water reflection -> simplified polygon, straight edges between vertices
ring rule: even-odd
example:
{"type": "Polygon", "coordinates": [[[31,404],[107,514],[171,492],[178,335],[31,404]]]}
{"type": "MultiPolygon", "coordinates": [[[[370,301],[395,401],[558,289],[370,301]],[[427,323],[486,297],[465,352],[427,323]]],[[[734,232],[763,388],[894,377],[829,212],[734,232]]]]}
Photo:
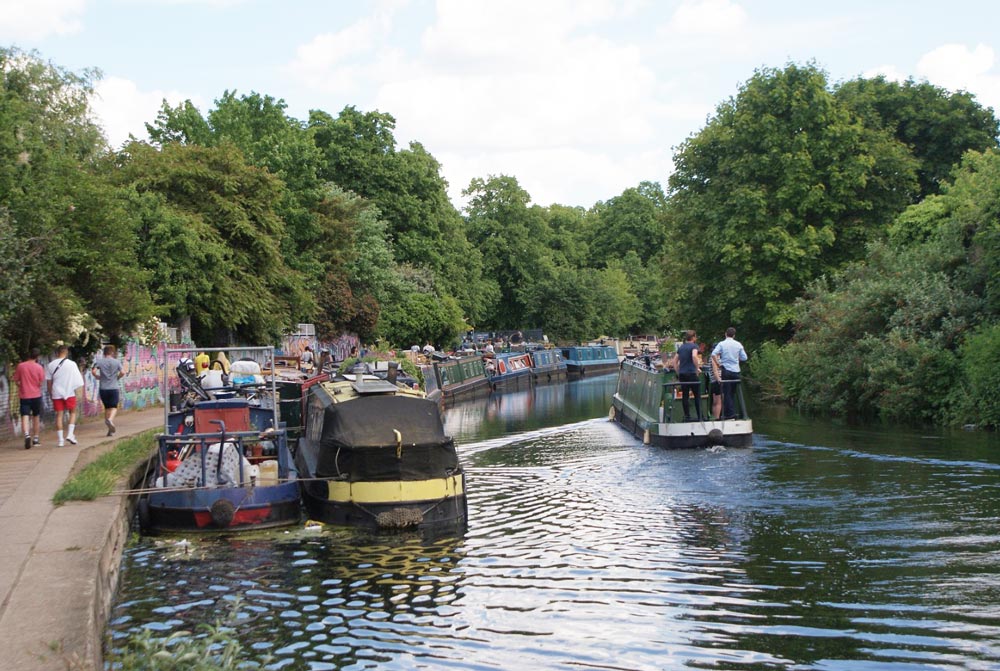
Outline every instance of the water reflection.
{"type": "Polygon", "coordinates": [[[275,669],[671,669],[991,669],[1000,667],[1000,467],[995,438],[836,426],[760,408],[755,449],[668,451],[644,446],[605,418],[614,376],[498,396],[448,409],[446,421],[468,470],[470,523],[464,536],[429,541],[417,537],[297,532],[161,543],[145,540],[129,551],[111,629],[115,642],[139,627],[172,632],[217,617],[233,599],[242,598],[240,636],[254,655],[272,655],[275,669]]]}

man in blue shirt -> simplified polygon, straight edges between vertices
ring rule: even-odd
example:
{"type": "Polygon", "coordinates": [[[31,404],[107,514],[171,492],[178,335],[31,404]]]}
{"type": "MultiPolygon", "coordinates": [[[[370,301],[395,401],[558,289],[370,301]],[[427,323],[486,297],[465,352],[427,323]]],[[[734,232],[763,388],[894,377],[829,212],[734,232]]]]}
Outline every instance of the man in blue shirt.
{"type": "Polygon", "coordinates": [[[717,360],[721,368],[723,384],[723,419],[736,419],[735,404],[735,393],[738,382],[730,382],[740,380],[740,362],[747,361],[747,355],[741,343],[735,340],[736,329],[730,326],[726,331],[726,338],[717,344],[710,355],[717,360]]]}

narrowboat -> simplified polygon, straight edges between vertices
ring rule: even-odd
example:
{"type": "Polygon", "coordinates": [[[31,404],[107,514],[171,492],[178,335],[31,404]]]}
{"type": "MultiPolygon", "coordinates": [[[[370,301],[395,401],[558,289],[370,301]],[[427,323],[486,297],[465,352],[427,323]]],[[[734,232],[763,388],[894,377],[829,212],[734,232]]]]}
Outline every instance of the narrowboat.
{"type": "Polygon", "coordinates": [[[562,356],[566,363],[568,377],[574,377],[600,375],[618,370],[620,363],[616,348],[609,345],[583,345],[579,346],[561,347],[562,356]]]}
{"type": "Polygon", "coordinates": [[[426,398],[422,391],[371,376],[344,374],[311,385],[306,394],[306,429],[296,452],[296,464],[300,475],[303,500],[310,518],[325,523],[381,531],[410,530],[444,532],[463,530],[467,521],[465,477],[452,438],[445,435],[438,403],[426,398]]]}
{"type": "Polygon", "coordinates": [[[751,447],[753,439],[752,422],[747,413],[739,381],[725,381],[720,384],[734,384],[736,388],[734,392],[739,414],[735,419],[723,420],[712,419],[709,400],[700,392],[710,390],[709,378],[705,367],[694,401],[700,403],[703,420],[685,421],[681,407],[681,384],[672,371],[647,365],[640,359],[622,362],[616,390],[613,396],[610,417],[645,443],[668,448],[692,448],[718,445],[741,448],[751,447]]]}
{"type": "Polygon", "coordinates": [[[500,391],[529,388],[533,380],[531,355],[523,351],[511,351],[509,352],[495,352],[492,357],[487,356],[485,360],[486,370],[490,387],[494,391],[500,391]]]}
{"type": "Polygon", "coordinates": [[[435,361],[422,367],[427,396],[433,400],[439,398],[446,402],[455,401],[489,393],[490,386],[482,356],[472,355],[435,361]]]}
{"type": "MultiPolygon", "coordinates": [[[[185,350],[168,349],[164,367],[163,394],[172,401],[164,407],[164,432],[157,437],[157,449],[138,506],[140,528],[146,533],[248,530],[295,524],[302,514],[299,487],[284,425],[280,420],[274,375],[264,383],[259,362],[249,357],[257,355],[270,361],[274,348],[241,348],[238,352],[246,358],[234,362],[219,387],[215,382],[207,388],[201,384],[216,376],[197,376],[185,350]]],[[[216,354],[226,350],[215,349],[203,351],[216,354]]]]}
{"type": "Polygon", "coordinates": [[[534,382],[543,383],[566,380],[567,375],[567,366],[560,349],[548,349],[538,348],[530,351],[532,365],[531,369],[534,382]]]}

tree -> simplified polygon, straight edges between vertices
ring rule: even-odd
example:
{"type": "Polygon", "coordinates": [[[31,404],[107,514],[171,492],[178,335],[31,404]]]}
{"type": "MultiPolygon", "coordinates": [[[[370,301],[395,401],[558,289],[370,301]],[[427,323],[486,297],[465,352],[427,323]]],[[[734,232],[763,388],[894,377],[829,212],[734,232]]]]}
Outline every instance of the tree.
{"type": "Polygon", "coordinates": [[[274,342],[304,314],[312,311],[311,300],[305,292],[301,275],[285,265],[280,249],[284,225],[274,211],[282,196],[282,183],[264,170],[247,165],[241,152],[230,144],[211,148],[170,144],[160,149],[134,142],[123,149],[121,177],[132,190],[132,211],[142,224],[142,262],[152,273],[151,287],[156,298],[174,319],[190,315],[195,342],[256,344],[274,342]]]}
{"type": "Polygon", "coordinates": [[[1000,124],[990,108],[982,108],[971,94],[961,91],[952,93],[926,82],[893,82],[880,76],[870,79],[858,78],[836,86],[835,97],[846,105],[870,127],[886,130],[910,149],[917,160],[917,176],[919,188],[913,195],[913,203],[924,196],[938,193],[943,182],[949,177],[954,166],[968,150],[984,151],[996,147],[1000,124]]]}
{"type": "Polygon", "coordinates": [[[50,345],[59,340],[71,343],[99,327],[105,335],[115,335],[148,316],[152,309],[135,253],[135,232],[131,220],[124,216],[122,195],[109,181],[100,159],[106,146],[100,130],[91,119],[88,101],[97,72],[72,73],[42,60],[35,54],[0,48],[0,240],[0,261],[6,272],[17,271],[12,290],[1,292],[8,300],[0,310],[0,347],[8,351],[50,345]],[[87,333],[78,327],[88,323],[87,333]]]}
{"type": "Polygon", "coordinates": [[[720,331],[734,323],[749,339],[789,336],[794,318],[793,301],[810,281],[863,255],[865,243],[883,234],[886,226],[908,203],[915,188],[915,162],[907,148],[883,131],[866,127],[826,89],[826,74],[813,65],[789,65],[783,70],[758,70],[735,97],[720,105],[705,129],[683,143],[675,157],[676,172],[670,178],[671,207],[669,215],[671,248],[664,265],[669,318],[676,323],[698,324],[701,331],[720,331]]]}
{"type": "Polygon", "coordinates": [[[626,189],[623,193],[604,202],[599,202],[593,207],[589,230],[589,247],[594,255],[589,262],[592,267],[602,267],[611,259],[624,259],[629,252],[635,253],[643,264],[648,263],[651,257],[661,251],[666,241],[666,198],[659,184],[647,181],[640,183],[638,187],[626,189]]]}
{"type": "Polygon", "coordinates": [[[507,176],[491,176],[487,179],[475,178],[463,193],[470,198],[467,208],[467,234],[469,241],[483,253],[484,274],[497,282],[500,294],[496,307],[487,321],[487,325],[500,329],[524,328],[529,310],[524,293],[536,282],[535,277],[548,257],[549,231],[542,208],[529,208],[530,195],[522,189],[515,178],[507,176]]]}
{"type": "Polygon", "coordinates": [[[490,311],[497,299],[498,291],[492,278],[484,275],[483,261],[479,250],[470,244],[464,233],[462,219],[448,198],[446,181],[440,176],[440,165],[420,143],[412,142],[407,149],[397,150],[394,136],[395,120],[389,113],[361,112],[350,106],[344,108],[336,119],[322,111],[311,111],[309,125],[315,143],[323,156],[320,176],[373,202],[388,225],[387,230],[398,262],[428,269],[434,273],[437,290],[443,295],[455,297],[467,317],[475,322],[490,311]]]}
{"type": "Polygon", "coordinates": [[[990,363],[999,343],[996,326],[1000,321],[1000,209],[1000,154],[994,151],[983,153],[969,152],[954,173],[954,182],[942,184],[941,193],[911,207],[894,221],[888,241],[871,243],[865,260],[853,263],[829,279],[817,280],[797,306],[798,324],[793,340],[767,361],[764,378],[780,383],[778,394],[807,409],[850,415],[876,415],[898,421],[996,424],[996,404],[988,397],[990,363]]]}

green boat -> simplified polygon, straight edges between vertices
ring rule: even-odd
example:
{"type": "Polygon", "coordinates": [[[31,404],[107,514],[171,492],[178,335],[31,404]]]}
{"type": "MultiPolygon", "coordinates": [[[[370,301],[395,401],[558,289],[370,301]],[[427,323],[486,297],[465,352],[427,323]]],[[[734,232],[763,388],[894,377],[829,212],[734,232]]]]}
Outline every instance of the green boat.
{"type": "Polygon", "coordinates": [[[645,443],[668,448],[687,448],[708,447],[716,445],[743,448],[751,447],[753,440],[752,422],[747,414],[739,380],[721,382],[736,385],[735,395],[739,413],[735,419],[711,419],[708,400],[702,393],[711,387],[707,367],[703,370],[696,399],[701,405],[703,420],[685,421],[681,408],[680,391],[682,384],[673,372],[646,365],[644,361],[637,359],[622,362],[617,388],[612,400],[611,418],[645,443]]]}

